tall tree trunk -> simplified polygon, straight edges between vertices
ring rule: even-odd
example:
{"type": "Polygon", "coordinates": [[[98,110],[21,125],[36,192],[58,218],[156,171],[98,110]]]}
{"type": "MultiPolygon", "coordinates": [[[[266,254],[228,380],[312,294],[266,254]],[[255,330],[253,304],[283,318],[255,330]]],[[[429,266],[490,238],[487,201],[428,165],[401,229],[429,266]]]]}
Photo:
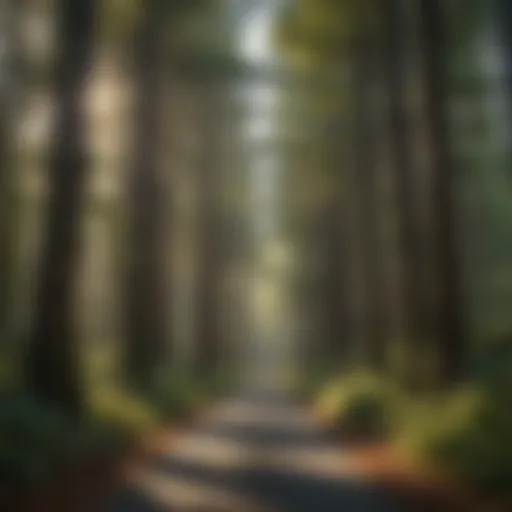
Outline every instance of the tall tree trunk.
{"type": "MultiPolygon", "coordinates": [[[[403,343],[408,345],[399,347],[409,353],[411,348],[424,340],[425,334],[423,330],[424,323],[422,312],[425,306],[421,299],[422,290],[421,269],[419,257],[420,246],[419,235],[419,222],[417,206],[417,184],[415,178],[413,148],[407,116],[407,100],[408,96],[407,77],[407,41],[404,32],[407,25],[407,18],[403,1],[399,0],[385,0],[382,4],[385,36],[384,45],[387,93],[389,102],[389,116],[391,140],[391,148],[397,191],[399,257],[401,272],[401,305],[403,309],[404,331],[403,343]]],[[[408,368],[414,369],[410,360],[406,362],[408,368]]]]}
{"type": "Polygon", "coordinates": [[[11,41],[9,25],[12,21],[10,5],[4,3],[0,8],[0,33],[6,42],[7,48],[0,57],[0,209],[0,333],[0,343],[4,342],[4,333],[7,320],[7,313],[11,273],[9,252],[11,239],[9,222],[11,173],[12,140],[9,135],[11,127],[11,107],[12,103],[10,82],[12,78],[12,71],[10,54],[11,50],[10,45],[11,41]]]}
{"type": "Polygon", "coordinates": [[[328,236],[326,254],[328,274],[328,279],[325,284],[326,288],[327,337],[328,344],[326,354],[328,360],[338,368],[346,365],[347,351],[347,322],[345,274],[346,270],[345,266],[344,243],[340,217],[340,209],[337,204],[330,212],[326,224],[328,228],[325,233],[328,236]]]}
{"type": "Polygon", "coordinates": [[[196,327],[197,331],[193,370],[196,376],[201,379],[211,378],[219,368],[221,352],[221,345],[219,323],[220,316],[219,305],[220,244],[218,226],[218,212],[215,192],[218,188],[218,170],[221,147],[219,136],[222,131],[222,124],[219,128],[219,108],[221,100],[215,84],[203,84],[201,91],[201,132],[198,192],[199,235],[197,287],[197,318],[196,327]]]}
{"type": "Polygon", "coordinates": [[[501,32],[501,39],[504,52],[505,75],[504,79],[507,92],[508,108],[509,115],[508,118],[508,125],[512,130],[512,3],[507,0],[498,0],[496,13],[497,15],[497,24],[501,32]]]}
{"type": "Polygon", "coordinates": [[[145,4],[134,41],[133,77],[135,86],[133,159],[131,173],[129,177],[128,203],[129,215],[128,236],[126,308],[125,312],[126,344],[124,358],[127,383],[141,390],[145,390],[150,386],[155,371],[160,364],[164,363],[167,352],[166,316],[170,313],[166,309],[164,260],[165,256],[164,215],[165,190],[160,167],[160,147],[161,126],[160,111],[162,95],[160,71],[162,64],[160,52],[163,24],[165,20],[163,0],[148,0],[145,4]]]}
{"type": "Polygon", "coordinates": [[[18,217],[16,196],[17,190],[17,181],[15,172],[17,153],[14,143],[17,130],[17,119],[20,113],[23,96],[23,66],[21,21],[24,14],[25,2],[14,0],[4,1],[0,8],[0,32],[5,42],[5,48],[0,60],[0,343],[12,341],[12,311],[15,262],[16,256],[15,252],[17,233],[16,229],[18,217]]]}
{"type": "Polygon", "coordinates": [[[361,243],[361,249],[363,280],[363,296],[366,324],[363,330],[365,337],[363,341],[366,361],[374,368],[378,370],[383,368],[385,360],[385,324],[383,303],[384,293],[380,266],[379,245],[379,201],[376,187],[377,159],[375,125],[374,116],[378,114],[372,110],[372,90],[374,78],[374,57],[372,45],[366,42],[360,41],[353,50],[354,67],[353,65],[354,110],[355,154],[354,175],[355,195],[357,196],[361,243]]]}
{"type": "Polygon", "coordinates": [[[42,253],[40,276],[36,299],[34,329],[29,342],[28,367],[28,379],[32,390],[43,398],[75,411],[79,411],[81,398],[75,317],[75,291],[79,245],[80,219],[87,169],[87,150],[85,146],[82,105],[84,88],[89,68],[94,30],[95,0],[63,0],[58,3],[58,56],[56,72],[56,108],[55,129],[49,174],[49,202],[46,238],[42,253]]]}
{"type": "Polygon", "coordinates": [[[333,175],[333,187],[334,193],[326,213],[325,225],[326,247],[326,261],[328,277],[326,284],[326,306],[328,333],[328,340],[327,355],[337,368],[346,367],[349,362],[349,342],[354,334],[350,319],[348,303],[350,295],[347,276],[349,259],[347,251],[346,206],[343,200],[343,175],[341,167],[343,163],[344,151],[340,139],[343,135],[343,125],[345,121],[340,113],[338,119],[332,126],[331,133],[328,138],[328,150],[331,156],[331,160],[328,164],[333,175]]]}
{"type": "Polygon", "coordinates": [[[420,36],[423,58],[426,101],[426,112],[432,157],[432,172],[433,194],[432,218],[434,237],[435,261],[437,276],[437,307],[440,365],[438,374],[441,384],[449,384],[461,378],[464,371],[464,358],[466,354],[466,344],[462,312],[461,268],[459,259],[456,235],[453,189],[453,164],[450,153],[449,138],[449,123],[447,111],[448,94],[445,61],[447,49],[446,38],[447,34],[441,0],[420,0],[420,36]]]}

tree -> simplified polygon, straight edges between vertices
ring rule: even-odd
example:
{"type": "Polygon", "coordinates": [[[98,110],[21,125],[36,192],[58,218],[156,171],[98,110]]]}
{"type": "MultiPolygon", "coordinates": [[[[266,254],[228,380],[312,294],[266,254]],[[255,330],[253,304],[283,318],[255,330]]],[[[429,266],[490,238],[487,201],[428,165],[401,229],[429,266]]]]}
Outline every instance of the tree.
{"type": "MultiPolygon", "coordinates": [[[[405,337],[404,341],[409,345],[424,341],[422,314],[424,306],[421,296],[422,292],[421,270],[419,258],[420,243],[419,238],[418,212],[416,207],[417,185],[415,178],[413,148],[407,116],[408,87],[407,82],[407,38],[404,32],[407,26],[408,20],[404,2],[400,0],[386,0],[380,3],[383,21],[386,86],[389,108],[389,121],[393,166],[396,177],[398,218],[399,229],[398,236],[402,291],[401,304],[403,311],[405,337]]],[[[401,347],[408,352],[408,347],[401,347]]]]}
{"type": "MultiPolygon", "coordinates": [[[[505,79],[508,92],[508,99],[509,103],[512,103],[512,5],[506,0],[498,0],[497,5],[498,24],[501,31],[501,39],[503,43],[505,58],[505,79]]],[[[509,105],[509,110],[512,114],[512,105],[509,105]]],[[[508,118],[512,120],[512,115],[508,118]]]]}
{"type": "Polygon", "coordinates": [[[439,378],[441,383],[448,384],[460,379],[464,372],[464,359],[466,352],[466,344],[462,308],[461,269],[457,245],[453,190],[453,164],[450,152],[449,139],[449,127],[447,109],[448,94],[445,64],[447,31],[442,2],[438,0],[420,0],[420,37],[424,66],[424,78],[426,95],[425,106],[429,137],[429,145],[432,156],[432,180],[433,186],[432,227],[434,235],[434,242],[437,296],[436,300],[440,359],[439,378]]]}
{"type": "MultiPolygon", "coordinates": [[[[377,139],[374,105],[377,71],[376,51],[378,43],[376,39],[380,22],[375,2],[350,0],[317,2],[308,0],[292,3],[285,9],[276,38],[283,53],[295,67],[318,75],[328,69],[332,79],[341,69],[353,80],[348,93],[344,87],[339,87],[338,105],[350,107],[350,129],[345,131],[346,136],[351,134],[352,150],[349,166],[343,170],[346,176],[345,182],[352,194],[346,208],[347,219],[339,219],[340,225],[345,222],[345,231],[350,233],[350,258],[350,291],[351,331],[357,339],[358,349],[378,367],[383,366],[385,345],[385,317],[383,305],[386,299],[380,257],[380,201],[377,187],[378,159],[375,147],[377,139]]],[[[346,202],[349,194],[345,194],[346,202]]]]}
{"type": "Polygon", "coordinates": [[[141,12],[135,35],[133,52],[134,108],[133,114],[134,132],[133,153],[128,188],[128,243],[125,306],[126,345],[124,351],[124,366],[128,383],[143,391],[150,386],[154,371],[163,361],[167,352],[167,341],[166,324],[164,263],[165,251],[163,226],[165,201],[160,164],[161,125],[160,112],[162,96],[162,37],[168,12],[162,0],[148,0],[141,12]]]}
{"type": "Polygon", "coordinates": [[[376,146],[377,138],[375,118],[380,114],[372,108],[372,99],[375,95],[376,75],[376,53],[374,43],[369,36],[363,33],[354,37],[354,44],[352,48],[353,104],[352,108],[354,133],[354,164],[352,181],[356,198],[361,240],[361,255],[364,274],[362,280],[366,329],[364,329],[363,350],[370,365],[377,370],[383,369],[385,362],[385,316],[384,307],[385,295],[379,247],[380,212],[377,186],[378,158],[376,146]]]}
{"type": "Polygon", "coordinates": [[[337,201],[328,209],[324,232],[327,237],[325,251],[328,275],[325,283],[326,315],[328,329],[327,336],[327,357],[334,358],[343,364],[347,364],[348,348],[348,342],[351,333],[347,332],[348,326],[347,318],[346,293],[347,288],[346,283],[346,263],[347,259],[343,226],[344,219],[340,218],[344,213],[339,206],[340,200],[337,196],[337,201]]]}
{"type": "Polygon", "coordinates": [[[55,91],[56,105],[55,128],[49,173],[49,196],[46,237],[42,252],[40,273],[35,306],[35,317],[32,334],[29,340],[27,370],[29,383],[32,391],[44,399],[52,401],[73,411],[79,411],[81,398],[76,326],[74,321],[75,305],[75,289],[79,242],[81,208],[88,168],[84,132],[82,99],[89,69],[94,30],[95,0],[78,0],[71,2],[63,0],[58,3],[57,22],[58,54],[55,73],[55,91]]]}
{"type": "Polygon", "coordinates": [[[218,170],[222,139],[219,138],[222,131],[219,127],[219,109],[222,103],[217,82],[205,82],[199,87],[200,101],[200,150],[198,172],[198,242],[198,268],[196,292],[197,296],[196,325],[197,331],[193,367],[193,371],[196,377],[203,379],[211,378],[219,368],[221,352],[221,344],[219,326],[219,302],[220,250],[223,240],[219,239],[217,197],[215,193],[218,187],[218,170]]]}
{"type": "Polygon", "coordinates": [[[4,50],[0,58],[0,342],[12,341],[13,337],[11,330],[12,309],[16,260],[16,244],[18,239],[19,205],[16,170],[19,161],[15,140],[19,125],[17,121],[22,110],[25,94],[27,63],[23,43],[22,22],[26,13],[26,2],[11,0],[0,5],[0,32],[4,38],[4,50]]]}
{"type": "Polygon", "coordinates": [[[0,176],[0,204],[2,209],[0,215],[0,341],[2,341],[8,321],[8,307],[10,295],[12,269],[11,265],[12,255],[12,232],[8,220],[10,216],[12,203],[12,136],[11,138],[12,128],[13,111],[12,106],[14,102],[13,94],[14,82],[16,78],[13,66],[15,58],[14,37],[12,26],[18,26],[16,12],[10,3],[5,3],[0,6],[0,31],[4,36],[6,43],[6,47],[0,57],[0,176]]]}

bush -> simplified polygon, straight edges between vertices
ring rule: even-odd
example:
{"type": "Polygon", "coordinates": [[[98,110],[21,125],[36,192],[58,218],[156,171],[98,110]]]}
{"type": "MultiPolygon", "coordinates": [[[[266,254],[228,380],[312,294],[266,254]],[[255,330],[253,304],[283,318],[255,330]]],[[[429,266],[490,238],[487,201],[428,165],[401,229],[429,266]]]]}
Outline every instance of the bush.
{"type": "Polygon", "coordinates": [[[440,402],[423,406],[423,411],[416,416],[409,429],[407,438],[411,452],[420,459],[435,467],[442,468],[458,479],[486,493],[496,496],[512,497],[512,446],[510,442],[512,431],[512,419],[508,410],[482,385],[458,390],[440,402]]]}
{"type": "Polygon", "coordinates": [[[318,370],[309,372],[308,374],[300,377],[297,381],[295,387],[296,392],[299,398],[308,401],[314,400],[324,389],[326,381],[325,372],[318,370]]]}
{"type": "Polygon", "coordinates": [[[157,380],[151,396],[152,401],[159,412],[165,419],[180,419],[187,418],[203,399],[203,394],[199,386],[188,377],[182,375],[178,375],[175,371],[164,371],[157,380]]]}
{"type": "Polygon", "coordinates": [[[224,368],[219,370],[216,375],[211,378],[208,382],[204,382],[197,388],[201,388],[201,394],[204,399],[208,399],[217,398],[224,395],[235,387],[239,377],[234,371],[228,368],[224,368]]]}
{"type": "Polygon", "coordinates": [[[74,451],[78,448],[76,435],[78,431],[78,425],[60,410],[42,404],[30,396],[18,394],[13,394],[1,398],[0,417],[0,468],[1,480],[12,486],[34,484],[44,481],[65,465],[74,451]]]}
{"type": "Polygon", "coordinates": [[[74,420],[58,408],[44,404],[29,395],[18,393],[11,393],[0,398],[0,478],[10,488],[36,485],[44,482],[71,463],[76,456],[90,451],[100,439],[100,430],[91,428],[88,424],[74,420]]]}
{"type": "Polygon", "coordinates": [[[494,402],[498,402],[508,410],[512,410],[512,340],[508,337],[488,344],[481,350],[477,352],[473,366],[472,379],[488,391],[494,402]]]}
{"type": "Polygon", "coordinates": [[[398,415],[403,398],[402,394],[392,384],[370,373],[364,371],[351,374],[333,381],[320,393],[317,403],[320,413],[329,420],[333,422],[337,428],[352,438],[363,440],[374,440],[390,436],[394,430],[399,417],[398,415]]]}
{"type": "MultiPolygon", "coordinates": [[[[137,408],[119,393],[115,395],[102,395],[102,399],[94,402],[88,418],[83,418],[79,421],[72,418],[59,409],[39,401],[33,397],[19,392],[14,392],[0,396],[0,479],[10,490],[36,486],[44,483],[77,461],[95,455],[107,455],[120,449],[134,432],[134,417],[138,417],[137,408]]],[[[140,428],[140,419],[137,424],[140,428]]]]}
{"type": "MultiPolygon", "coordinates": [[[[20,376],[19,367],[19,350],[9,345],[0,346],[0,384],[2,389],[19,385],[20,376]]],[[[0,345],[2,341],[0,338],[0,345]]]]}
{"type": "Polygon", "coordinates": [[[232,388],[237,376],[228,369],[220,370],[213,376],[207,380],[199,381],[189,374],[177,372],[175,368],[163,368],[156,380],[150,398],[156,408],[165,419],[179,419],[188,418],[197,407],[219,396],[223,395],[232,388]]]}
{"type": "Polygon", "coordinates": [[[103,425],[108,429],[117,431],[124,436],[128,436],[137,435],[151,428],[157,423],[158,417],[157,411],[147,401],[128,393],[119,387],[107,386],[99,387],[90,391],[88,398],[89,413],[91,418],[91,422],[95,424],[103,425]]]}

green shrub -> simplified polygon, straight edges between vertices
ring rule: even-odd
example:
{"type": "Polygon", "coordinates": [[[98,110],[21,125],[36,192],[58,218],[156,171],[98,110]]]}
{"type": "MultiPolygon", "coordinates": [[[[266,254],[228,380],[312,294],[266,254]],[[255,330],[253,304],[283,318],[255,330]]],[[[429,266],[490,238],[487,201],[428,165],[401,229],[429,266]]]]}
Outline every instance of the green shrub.
{"type": "Polygon", "coordinates": [[[34,484],[48,478],[66,463],[75,445],[74,433],[77,425],[67,416],[59,410],[42,404],[31,397],[19,394],[14,394],[9,396],[2,396],[0,410],[0,466],[1,480],[12,485],[34,484]]]}
{"type": "Polygon", "coordinates": [[[176,371],[163,371],[157,380],[150,398],[159,412],[165,419],[180,419],[188,417],[197,406],[201,403],[204,393],[197,384],[192,381],[189,377],[177,374],[176,371]]]}
{"type": "Polygon", "coordinates": [[[237,378],[235,374],[227,369],[221,369],[213,376],[208,379],[198,380],[188,373],[178,371],[174,368],[163,367],[160,371],[150,396],[151,401],[162,416],[167,419],[187,418],[202,404],[219,397],[230,390],[237,378]]]}
{"type": "Polygon", "coordinates": [[[90,416],[79,421],[70,417],[57,408],[42,403],[29,395],[18,393],[11,393],[0,398],[0,480],[9,488],[20,488],[42,484],[78,460],[89,456],[102,454],[107,455],[120,449],[126,441],[128,432],[133,433],[132,425],[126,418],[126,409],[121,416],[118,410],[123,407],[123,402],[117,402],[118,394],[110,403],[118,403],[114,409],[105,405],[105,402],[99,407],[90,411],[90,416]]]}
{"type": "Polygon", "coordinates": [[[126,391],[121,388],[109,385],[107,386],[99,386],[89,391],[88,400],[88,405],[90,417],[90,421],[94,424],[103,425],[108,429],[119,432],[127,436],[138,435],[150,429],[155,426],[158,420],[158,415],[157,411],[149,402],[126,391]]]}
{"type": "Polygon", "coordinates": [[[313,399],[321,392],[322,388],[325,384],[325,378],[317,375],[309,375],[306,377],[300,378],[296,384],[295,389],[297,394],[299,398],[309,401],[313,399]]]}
{"type": "Polygon", "coordinates": [[[206,382],[200,384],[196,384],[196,388],[201,389],[201,395],[205,400],[219,397],[224,395],[234,388],[238,380],[238,375],[232,370],[228,368],[224,368],[219,370],[213,377],[206,382]]]}
{"type": "Polygon", "coordinates": [[[0,346],[0,385],[2,388],[13,387],[19,384],[19,379],[20,375],[19,368],[19,350],[17,350],[11,346],[0,346]]]}
{"type": "Polygon", "coordinates": [[[417,411],[416,416],[409,426],[407,439],[411,452],[421,460],[446,471],[462,481],[493,496],[512,496],[512,446],[511,442],[512,424],[510,413],[489,390],[481,386],[460,389],[437,403],[424,404],[422,411],[417,411]]]}
{"type": "Polygon", "coordinates": [[[308,368],[308,370],[300,372],[299,376],[295,376],[294,381],[294,389],[299,398],[310,402],[315,400],[318,396],[322,394],[328,386],[336,381],[335,377],[339,372],[339,368],[336,368],[336,371],[324,364],[317,364],[308,368]]]}
{"type": "Polygon", "coordinates": [[[490,343],[476,354],[472,375],[473,381],[487,390],[490,397],[492,397],[492,401],[507,410],[512,412],[512,341],[508,338],[490,343]]]}
{"type": "Polygon", "coordinates": [[[387,381],[369,372],[361,371],[336,379],[326,386],[319,396],[317,403],[320,413],[333,422],[337,427],[350,436],[364,440],[370,440],[390,436],[396,428],[404,398],[397,388],[387,381]]]}

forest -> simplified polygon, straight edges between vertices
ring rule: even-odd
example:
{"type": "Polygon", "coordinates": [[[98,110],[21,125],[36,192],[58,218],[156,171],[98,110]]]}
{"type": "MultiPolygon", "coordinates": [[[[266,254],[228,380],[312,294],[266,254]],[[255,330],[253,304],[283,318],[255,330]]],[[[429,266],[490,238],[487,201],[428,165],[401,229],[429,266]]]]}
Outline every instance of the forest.
{"type": "Polygon", "coordinates": [[[35,512],[291,511],[509,511],[512,503],[512,2],[503,0],[0,0],[0,510],[35,512]]]}

